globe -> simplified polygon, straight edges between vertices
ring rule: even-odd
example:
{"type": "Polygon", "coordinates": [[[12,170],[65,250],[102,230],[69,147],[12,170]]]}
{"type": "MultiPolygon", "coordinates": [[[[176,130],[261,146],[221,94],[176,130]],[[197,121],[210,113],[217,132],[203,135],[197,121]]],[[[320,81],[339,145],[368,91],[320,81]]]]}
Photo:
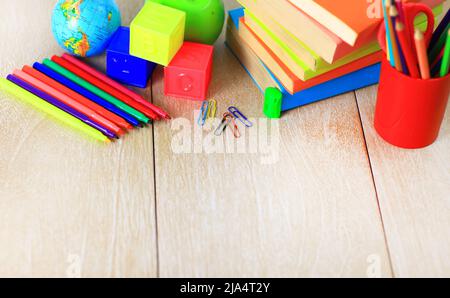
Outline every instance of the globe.
{"type": "Polygon", "coordinates": [[[52,31],[59,45],[71,54],[82,57],[94,56],[104,52],[110,40],[121,24],[121,19],[120,12],[117,5],[114,0],[59,0],[54,8],[52,16],[52,31]]]}

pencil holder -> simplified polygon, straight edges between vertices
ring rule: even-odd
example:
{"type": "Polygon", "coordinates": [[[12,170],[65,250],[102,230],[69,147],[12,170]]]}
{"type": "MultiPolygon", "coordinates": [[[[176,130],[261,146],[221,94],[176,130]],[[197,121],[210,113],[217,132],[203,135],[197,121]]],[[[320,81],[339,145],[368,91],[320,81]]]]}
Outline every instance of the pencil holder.
{"type": "Polygon", "coordinates": [[[407,76],[393,68],[387,60],[383,58],[375,115],[375,127],[380,136],[389,143],[398,147],[412,149],[416,149],[426,147],[434,143],[439,134],[440,128],[443,121],[450,92],[450,74],[445,77],[426,80],[418,79],[407,76]]]}

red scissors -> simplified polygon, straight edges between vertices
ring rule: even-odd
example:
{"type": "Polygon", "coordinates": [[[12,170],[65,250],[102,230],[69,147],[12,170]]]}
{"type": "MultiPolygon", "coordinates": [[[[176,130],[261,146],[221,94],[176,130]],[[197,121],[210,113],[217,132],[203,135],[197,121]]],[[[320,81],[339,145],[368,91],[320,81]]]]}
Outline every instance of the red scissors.
{"type": "MultiPolygon", "coordinates": [[[[427,21],[427,28],[424,34],[425,41],[427,45],[428,45],[432,37],[435,23],[434,15],[432,11],[427,5],[420,3],[404,3],[403,6],[403,16],[404,20],[400,19],[405,25],[408,28],[410,40],[414,49],[414,42],[415,24],[415,20],[418,15],[422,13],[426,15],[427,21]]],[[[378,40],[383,51],[386,52],[386,28],[383,24],[380,28],[378,36],[378,40]]],[[[401,14],[398,15],[401,16],[401,14]]]]}

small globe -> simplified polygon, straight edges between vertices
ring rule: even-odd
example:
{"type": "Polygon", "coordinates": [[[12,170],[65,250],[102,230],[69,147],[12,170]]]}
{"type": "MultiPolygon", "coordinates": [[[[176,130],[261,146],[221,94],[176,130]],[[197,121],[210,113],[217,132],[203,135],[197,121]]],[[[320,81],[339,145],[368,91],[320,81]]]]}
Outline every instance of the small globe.
{"type": "Polygon", "coordinates": [[[98,55],[104,52],[110,40],[121,24],[121,18],[119,9],[114,0],[59,0],[53,11],[52,20],[52,31],[59,45],[71,54],[82,57],[98,55]]]}

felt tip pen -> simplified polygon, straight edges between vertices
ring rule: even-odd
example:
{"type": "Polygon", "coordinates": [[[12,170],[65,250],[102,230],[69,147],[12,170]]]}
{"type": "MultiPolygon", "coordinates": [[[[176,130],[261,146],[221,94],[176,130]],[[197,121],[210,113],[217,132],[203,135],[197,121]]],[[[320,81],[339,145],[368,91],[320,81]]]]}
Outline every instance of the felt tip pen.
{"type": "Polygon", "coordinates": [[[102,106],[111,112],[122,118],[127,121],[119,120],[118,124],[123,128],[130,129],[134,126],[138,126],[140,124],[138,120],[127,113],[123,111],[111,103],[98,96],[86,89],[75,83],[69,79],[63,76],[44,65],[37,62],[33,64],[33,68],[63,85],[71,89],[90,100],[102,106]]]}
{"type": "Polygon", "coordinates": [[[137,102],[131,98],[105,83],[88,72],[87,72],[75,65],[70,62],[69,61],[55,55],[51,59],[52,61],[65,68],[86,81],[100,89],[130,106],[139,111],[145,115],[153,120],[159,120],[159,117],[152,109],[137,102]]]}
{"type": "Polygon", "coordinates": [[[23,88],[19,85],[20,80],[15,78],[10,74],[7,79],[0,78],[0,89],[5,91],[14,96],[31,105],[42,112],[49,115],[67,125],[99,141],[106,142],[111,142],[107,137],[97,130],[55,106],[46,101],[23,88]]]}
{"type": "Polygon", "coordinates": [[[112,132],[91,120],[91,119],[82,113],[77,111],[69,106],[59,101],[55,98],[40,90],[34,87],[30,84],[14,75],[9,75],[8,79],[19,86],[39,97],[44,100],[60,109],[73,116],[77,118],[88,125],[102,133],[107,137],[112,138],[117,138],[117,136],[112,132]]]}
{"type": "Polygon", "coordinates": [[[123,135],[123,131],[116,125],[107,119],[97,113],[91,109],[83,105],[72,98],[57,90],[36,78],[20,70],[14,70],[13,75],[17,77],[37,89],[44,92],[49,95],[80,113],[86,116],[93,122],[94,122],[100,126],[105,128],[117,135],[123,135]]]}
{"type": "Polygon", "coordinates": [[[97,95],[108,101],[124,111],[128,113],[140,121],[144,123],[149,123],[151,120],[142,113],[131,107],[114,97],[105,92],[79,77],[63,67],[48,59],[44,59],[43,64],[81,86],[87,89],[97,95]]]}
{"type": "Polygon", "coordinates": [[[123,124],[127,125],[131,127],[125,120],[101,106],[90,100],[84,97],[73,90],[70,89],[54,80],[33,68],[29,66],[23,66],[22,71],[31,76],[51,87],[75,100],[81,104],[91,109],[111,122],[118,126],[120,131],[115,132],[122,136],[125,132],[123,129],[123,124]]]}
{"type": "Polygon", "coordinates": [[[145,106],[151,109],[161,118],[168,120],[172,119],[167,112],[153,104],[147,101],[140,95],[136,93],[117,82],[113,80],[104,74],[97,70],[84,63],[78,59],[68,54],[63,54],[62,58],[70,62],[78,67],[83,70],[89,73],[105,83],[126,95],[145,106]]]}

